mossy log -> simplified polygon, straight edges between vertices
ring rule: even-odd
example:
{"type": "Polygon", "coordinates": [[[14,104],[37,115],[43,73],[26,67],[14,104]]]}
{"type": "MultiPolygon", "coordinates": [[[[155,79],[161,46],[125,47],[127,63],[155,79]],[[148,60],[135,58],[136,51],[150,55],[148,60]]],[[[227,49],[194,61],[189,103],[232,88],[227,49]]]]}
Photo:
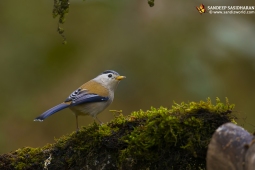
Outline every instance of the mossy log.
{"type": "Polygon", "coordinates": [[[161,107],[157,109],[153,108],[147,111],[141,111],[134,112],[127,116],[120,114],[116,114],[114,120],[106,124],[100,125],[94,123],[86,127],[81,128],[79,132],[74,132],[71,134],[57,139],[55,143],[47,145],[41,148],[37,148],[25,147],[9,153],[0,155],[0,169],[20,169],[24,170],[29,169],[66,169],[71,170],[90,169],[95,170],[100,169],[110,170],[119,169],[123,170],[138,169],[175,169],[179,170],[184,169],[206,169],[206,154],[208,145],[215,130],[221,125],[227,122],[231,122],[235,123],[235,117],[232,112],[234,106],[228,103],[227,98],[225,104],[221,103],[217,97],[215,106],[208,97],[207,101],[174,104],[171,109],[161,107]]]}

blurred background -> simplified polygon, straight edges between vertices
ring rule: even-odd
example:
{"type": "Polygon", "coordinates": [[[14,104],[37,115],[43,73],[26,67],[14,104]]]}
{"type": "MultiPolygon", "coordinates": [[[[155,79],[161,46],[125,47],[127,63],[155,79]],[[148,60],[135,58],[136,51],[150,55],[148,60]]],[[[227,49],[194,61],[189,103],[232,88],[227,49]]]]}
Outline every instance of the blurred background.
{"type": "MultiPolygon", "coordinates": [[[[0,1],[0,74],[1,78],[0,89],[0,153],[12,151],[24,146],[41,147],[48,143],[53,143],[54,139],[75,131],[75,117],[70,110],[64,110],[48,118],[42,123],[32,121],[35,117],[66,99],[71,92],[87,81],[93,78],[105,70],[112,69],[127,77],[118,86],[113,104],[99,115],[100,120],[107,122],[114,118],[109,109],[122,110],[125,115],[140,109],[147,110],[152,106],[157,107],[164,106],[170,108],[174,101],[178,103],[205,100],[209,96],[215,104],[215,98],[219,97],[223,102],[227,96],[230,102],[236,104],[235,110],[239,117],[241,125],[251,132],[255,130],[255,118],[254,114],[255,104],[255,15],[221,15],[199,14],[195,7],[202,3],[206,6],[211,5],[255,5],[252,1],[217,0],[212,2],[208,0],[202,1],[189,1],[155,0],[155,6],[150,8],[146,0],[128,0],[124,1],[114,0],[107,1],[99,0],[71,0],[70,10],[65,24],[63,25],[67,39],[67,45],[62,45],[62,39],[57,32],[57,19],[52,18],[53,1],[38,0],[16,1],[18,0],[0,1]]],[[[84,126],[93,123],[93,119],[87,116],[79,118],[79,125],[84,126]]]]}

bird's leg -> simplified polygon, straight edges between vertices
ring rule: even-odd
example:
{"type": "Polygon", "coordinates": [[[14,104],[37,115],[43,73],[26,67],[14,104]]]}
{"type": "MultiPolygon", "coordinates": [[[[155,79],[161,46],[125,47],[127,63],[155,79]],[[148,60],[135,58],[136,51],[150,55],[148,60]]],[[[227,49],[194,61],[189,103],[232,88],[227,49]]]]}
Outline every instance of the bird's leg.
{"type": "Polygon", "coordinates": [[[79,130],[78,123],[78,115],[74,115],[76,116],[76,132],[80,131],[79,130]]]}
{"type": "Polygon", "coordinates": [[[103,123],[103,122],[98,119],[96,115],[94,118],[100,123],[101,126],[103,123]]]}

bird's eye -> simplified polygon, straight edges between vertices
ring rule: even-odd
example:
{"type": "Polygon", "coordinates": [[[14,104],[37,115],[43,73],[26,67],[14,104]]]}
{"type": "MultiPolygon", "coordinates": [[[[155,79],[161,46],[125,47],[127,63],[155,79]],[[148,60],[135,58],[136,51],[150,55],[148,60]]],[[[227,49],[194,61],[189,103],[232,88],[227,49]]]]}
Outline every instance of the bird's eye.
{"type": "Polygon", "coordinates": [[[112,74],[109,74],[108,77],[111,78],[112,76],[112,74]]]}

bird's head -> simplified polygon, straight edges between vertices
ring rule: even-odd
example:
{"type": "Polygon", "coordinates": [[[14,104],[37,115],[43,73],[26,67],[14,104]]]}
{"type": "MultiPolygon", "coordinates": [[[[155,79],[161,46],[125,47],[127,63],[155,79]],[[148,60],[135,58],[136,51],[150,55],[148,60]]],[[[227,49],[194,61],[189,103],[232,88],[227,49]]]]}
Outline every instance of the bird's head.
{"type": "Polygon", "coordinates": [[[123,76],[120,76],[116,71],[110,70],[106,70],[95,78],[93,79],[96,81],[100,83],[107,88],[113,90],[117,87],[118,83],[123,79],[127,77],[123,76]]]}

